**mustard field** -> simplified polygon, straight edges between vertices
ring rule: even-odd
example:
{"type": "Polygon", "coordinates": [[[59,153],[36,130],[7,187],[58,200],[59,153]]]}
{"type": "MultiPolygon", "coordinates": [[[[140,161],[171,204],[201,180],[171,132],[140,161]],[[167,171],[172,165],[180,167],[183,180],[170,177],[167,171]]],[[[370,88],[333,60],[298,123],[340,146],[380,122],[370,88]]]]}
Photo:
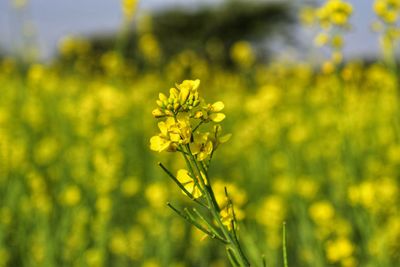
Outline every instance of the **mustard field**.
{"type": "MultiPolygon", "coordinates": [[[[151,149],[150,139],[160,131],[153,116],[160,91],[167,94],[171,87],[184,81],[199,79],[198,92],[211,103],[224,102],[214,106],[217,113],[223,108],[224,120],[215,119],[231,137],[219,147],[207,169],[217,202],[225,200],[224,187],[228,188],[238,222],[235,226],[251,266],[262,266],[262,254],[267,266],[284,266],[282,251],[286,246],[288,266],[392,267],[400,264],[400,87],[396,63],[385,58],[368,64],[360,60],[342,61],[339,35],[332,39],[325,25],[315,42],[332,50],[332,59],[318,66],[305,62],[283,62],[257,63],[249,42],[236,42],[231,51],[233,66],[229,68],[213,63],[194,51],[185,50],[164,63],[159,60],[162,56],[155,37],[150,32],[143,35],[138,47],[147,64],[140,66],[126,61],[117,50],[108,51],[96,58],[90,57],[91,47],[87,42],[69,39],[60,49],[60,53],[71,61],[67,64],[32,63],[21,67],[16,59],[6,57],[0,61],[0,266],[141,266],[145,267],[230,266],[223,245],[209,237],[178,216],[167,205],[168,201],[181,208],[193,204],[157,165],[160,161],[174,174],[185,164],[184,158],[174,156],[158,146],[151,149]],[[286,245],[282,244],[284,222],[286,226],[286,245]]],[[[333,27],[342,27],[346,22],[333,20],[333,27]]],[[[200,150],[208,158],[212,150],[200,150]]]]}

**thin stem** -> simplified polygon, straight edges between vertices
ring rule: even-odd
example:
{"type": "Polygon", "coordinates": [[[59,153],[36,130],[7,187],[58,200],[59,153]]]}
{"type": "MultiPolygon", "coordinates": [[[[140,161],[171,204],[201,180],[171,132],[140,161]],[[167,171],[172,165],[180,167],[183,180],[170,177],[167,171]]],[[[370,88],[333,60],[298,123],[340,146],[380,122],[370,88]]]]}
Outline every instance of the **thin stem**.
{"type": "Polygon", "coordinates": [[[188,197],[200,205],[206,208],[208,208],[208,206],[207,206],[203,203],[197,199],[184,187],[170,171],[160,162],[158,164],[167,174],[178,186],[188,197]]]}
{"type": "Polygon", "coordinates": [[[241,265],[237,262],[234,251],[233,252],[232,248],[228,247],[226,249],[228,257],[228,258],[233,266],[236,267],[236,266],[241,267],[241,265]]]}
{"type": "Polygon", "coordinates": [[[283,222],[283,235],[282,239],[284,240],[282,240],[283,246],[283,255],[284,267],[288,267],[287,253],[286,242],[286,222],[283,222]]]}
{"type": "MultiPolygon", "coordinates": [[[[197,228],[204,233],[211,237],[211,238],[220,240],[220,241],[225,243],[226,241],[222,239],[221,239],[217,236],[206,229],[198,223],[189,215],[187,216],[180,211],[176,208],[170,203],[167,203],[168,206],[181,217],[197,228]]],[[[187,209],[184,210],[188,213],[187,209]]]]}
{"type": "MultiPolygon", "coordinates": [[[[210,194],[213,205],[215,206],[218,212],[220,212],[220,208],[217,202],[213,191],[211,187],[211,182],[208,175],[206,170],[204,168],[195,158],[190,149],[190,145],[186,145],[186,148],[190,156],[192,163],[193,164],[194,164],[200,177],[202,176],[201,174],[203,170],[203,173],[206,179],[207,183],[208,184],[203,184],[204,188],[206,188],[209,193],[210,194]],[[200,164],[200,168],[199,166],[200,164]]],[[[201,178],[201,182],[203,182],[201,178]]]]}
{"type": "Polygon", "coordinates": [[[198,125],[192,130],[193,134],[203,123],[203,121],[200,121],[198,125]]]}
{"type": "Polygon", "coordinates": [[[177,151],[185,154],[188,155],[188,153],[187,153],[182,150],[178,148],[177,151]]]}
{"type": "MultiPolygon", "coordinates": [[[[211,229],[207,229],[203,227],[200,223],[197,222],[194,215],[186,208],[184,210],[195,224],[196,224],[203,229],[202,231],[204,232],[204,230],[207,231],[207,233],[210,237],[214,239],[218,239],[220,241],[225,244],[228,244],[228,241],[226,240],[217,233],[214,232],[212,228],[211,229]]],[[[209,225],[208,222],[205,224],[209,225]]]]}
{"type": "MultiPolygon", "coordinates": [[[[206,195],[206,193],[203,184],[200,186],[197,179],[195,179],[196,176],[191,165],[190,161],[187,157],[188,154],[189,156],[189,153],[185,152],[183,146],[180,146],[181,150],[185,153],[182,153],[183,156],[185,160],[187,166],[192,176],[193,180],[195,184],[195,188],[197,186],[200,190],[202,194],[202,195],[206,195]]],[[[210,209],[210,207],[205,205],[206,208],[209,209],[210,209]]],[[[201,174],[199,172],[199,174],[201,178],[201,174]]],[[[202,177],[201,179],[198,179],[202,181],[202,177]]]]}
{"type": "MultiPolygon", "coordinates": [[[[206,181],[209,183],[206,185],[202,178],[199,179],[202,187],[206,189],[205,195],[209,205],[211,213],[214,218],[217,222],[225,237],[229,242],[229,249],[234,253],[232,254],[236,260],[239,264],[239,266],[250,266],[250,264],[238,245],[238,242],[236,238],[232,236],[223,223],[222,223],[219,212],[220,212],[220,208],[216,200],[212,189],[210,185],[208,176],[206,176],[206,181]]],[[[191,152],[189,145],[186,145],[186,149],[190,156],[191,162],[195,167],[201,178],[201,173],[199,165],[193,154],[191,152]]],[[[189,164],[192,174],[195,175],[191,166],[190,161],[189,164]]]]}
{"type": "Polygon", "coordinates": [[[193,210],[198,217],[207,225],[210,230],[211,231],[217,236],[221,239],[225,240],[224,244],[230,243],[222,237],[218,232],[217,229],[214,228],[202,215],[197,209],[193,208],[193,210]]]}
{"type": "Polygon", "coordinates": [[[240,243],[238,239],[237,233],[235,227],[235,223],[237,223],[237,220],[234,208],[233,203],[228,193],[227,187],[224,187],[225,194],[228,200],[228,209],[229,207],[232,209],[232,213],[233,219],[231,222],[234,239],[241,255],[246,261],[248,264],[249,265],[250,265],[241,247],[240,243]]]}

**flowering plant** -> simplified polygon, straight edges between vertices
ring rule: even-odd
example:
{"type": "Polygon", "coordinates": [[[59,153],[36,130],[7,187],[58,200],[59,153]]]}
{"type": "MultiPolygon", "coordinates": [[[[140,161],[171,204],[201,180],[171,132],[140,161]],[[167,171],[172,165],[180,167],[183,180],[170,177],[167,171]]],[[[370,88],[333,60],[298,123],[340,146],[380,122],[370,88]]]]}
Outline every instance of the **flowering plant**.
{"type": "Polygon", "coordinates": [[[158,123],[160,133],[150,138],[150,148],[155,151],[162,152],[178,152],[183,156],[187,168],[178,170],[176,176],[161,163],[158,164],[180,188],[185,195],[198,205],[200,209],[193,208],[180,210],[168,202],[168,206],[180,216],[210,237],[218,240],[225,244],[229,260],[233,266],[251,266],[239,243],[237,219],[231,198],[229,196],[227,188],[225,186],[225,200],[222,204],[217,202],[209,175],[209,166],[215,151],[222,144],[230,140],[231,134],[222,135],[222,127],[218,124],[225,119],[225,114],[221,112],[224,108],[223,102],[219,101],[209,105],[199,96],[198,89],[200,85],[200,80],[186,80],[170,90],[168,96],[160,92],[157,102],[158,107],[151,112],[155,118],[163,120],[158,123]],[[201,131],[208,125],[212,127],[207,127],[210,131],[201,131]]]}

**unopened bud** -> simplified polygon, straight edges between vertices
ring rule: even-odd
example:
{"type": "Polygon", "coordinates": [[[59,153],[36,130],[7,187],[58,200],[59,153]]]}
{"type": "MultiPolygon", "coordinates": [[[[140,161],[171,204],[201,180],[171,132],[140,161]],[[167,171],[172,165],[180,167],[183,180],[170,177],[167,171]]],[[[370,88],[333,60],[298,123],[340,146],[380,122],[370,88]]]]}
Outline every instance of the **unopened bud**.
{"type": "Polygon", "coordinates": [[[198,119],[202,118],[204,114],[203,113],[202,111],[197,111],[194,116],[194,118],[198,119]]]}
{"type": "Polygon", "coordinates": [[[180,105],[179,103],[175,103],[174,106],[174,111],[177,111],[179,109],[180,105]]]}
{"type": "Polygon", "coordinates": [[[155,109],[152,111],[152,115],[156,118],[160,118],[165,116],[165,112],[164,114],[160,109],[155,109]]]}
{"type": "Polygon", "coordinates": [[[157,100],[156,102],[159,107],[163,108],[164,106],[162,101],[161,100],[157,100]]]}

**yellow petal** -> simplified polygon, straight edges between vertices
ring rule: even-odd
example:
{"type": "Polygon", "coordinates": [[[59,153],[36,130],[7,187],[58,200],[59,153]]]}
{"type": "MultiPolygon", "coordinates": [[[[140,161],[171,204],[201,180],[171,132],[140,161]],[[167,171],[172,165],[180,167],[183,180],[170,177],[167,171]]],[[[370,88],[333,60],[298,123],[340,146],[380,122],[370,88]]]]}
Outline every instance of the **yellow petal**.
{"type": "Polygon", "coordinates": [[[158,126],[162,135],[165,136],[167,136],[168,132],[168,127],[166,123],[167,122],[162,121],[158,123],[158,126]]]}
{"type": "Polygon", "coordinates": [[[213,149],[213,145],[211,141],[208,141],[205,146],[204,148],[204,152],[209,155],[210,155],[213,149]]]}
{"type": "Polygon", "coordinates": [[[160,100],[156,100],[156,102],[159,107],[163,107],[164,105],[162,101],[160,100]]]}
{"type": "Polygon", "coordinates": [[[186,190],[190,192],[193,190],[194,182],[190,175],[188,171],[184,169],[180,169],[179,171],[178,169],[177,177],[178,181],[184,186],[186,190]]]}
{"type": "Polygon", "coordinates": [[[198,79],[196,80],[184,80],[180,85],[176,86],[181,89],[184,87],[185,87],[189,88],[192,92],[197,90],[200,84],[200,80],[198,79]]]}
{"type": "Polygon", "coordinates": [[[211,110],[214,112],[218,112],[224,109],[224,103],[222,101],[218,101],[211,105],[211,110]]]}
{"type": "Polygon", "coordinates": [[[195,119],[199,119],[203,117],[203,112],[201,111],[196,111],[195,115],[194,116],[195,119]]]}
{"type": "MultiPolygon", "coordinates": [[[[184,187],[188,192],[192,194],[194,198],[197,198],[201,196],[201,194],[200,190],[196,187],[195,188],[195,184],[193,180],[190,176],[188,171],[184,169],[180,169],[177,173],[177,179],[184,187]]],[[[186,195],[184,191],[182,189],[182,193],[186,195]]]]}
{"type": "Polygon", "coordinates": [[[165,116],[165,115],[161,110],[157,108],[158,109],[154,109],[152,112],[152,115],[156,118],[160,118],[165,116]]]}
{"type": "Polygon", "coordinates": [[[209,116],[209,117],[212,121],[216,122],[220,122],[225,119],[226,115],[225,117],[225,114],[221,113],[214,113],[209,116]]]}
{"type": "Polygon", "coordinates": [[[197,159],[198,161],[202,161],[207,158],[208,154],[202,151],[203,152],[201,152],[197,155],[197,159]]]}
{"type": "Polygon", "coordinates": [[[208,184],[207,179],[204,173],[203,172],[199,172],[201,173],[202,180],[203,178],[204,184],[208,185],[206,184],[208,184]]]}
{"type": "Polygon", "coordinates": [[[192,182],[193,182],[193,180],[190,176],[188,171],[184,169],[180,169],[179,171],[178,169],[177,175],[177,179],[180,183],[184,185],[185,184],[192,182]]]}
{"type": "Polygon", "coordinates": [[[201,80],[197,79],[193,81],[193,85],[192,90],[197,90],[200,85],[200,81],[201,80]]]}
{"type": "Polygon", "coordinates": [[[159,98],[162,102],[167,101],[167,97],[162,93],[159,93],[159,98]]]}
{"type": "Polygon", "coordinates": [[[176,124],[174,123],[176,123],[174,118],[172,117],[168,117],[165,122],[168,129],[169,128],[170,128],[176,124]]]}
{"type": "Polygon", "coordinates": [[[201,148],[201,144],[195,143],[190,143],[190,149],[193,155],[195,155],[199,153],[201,148]]]}
{"type": "Polygon", "coordinates": [[[170,97],[174,98],[172,99],[177,99],[179,94],[179,91],[175,88],[171,88],[170,91],[170,97]]]}
{"type": "Polygon", "coordinates": [[[179,142],[181,139],[180,134],[175,133],[171,133],[170,136],[171,141],[174,142],[179,142]]]}
{"type": "Polygon", "coordinates": [[[192,194],[194,198],[198,198],[202,196],[201,190],[196,186],[195,185],[191,193],[192,194]]]}
{"type": "Polygon", "coordinates": [[[180,99],[180,103],[183,104],[185,103],[188,97],[190,92],[188,87],[182,87],[181,90],[179,97],[180,99]]]}
{"type": "Polygon", "coordinates": [[[168,149],[171,143],[171,142],[159,136],[153,136],[150,140],[150,148],[151,150],[160,152],[164,151],[168,149]]]}

